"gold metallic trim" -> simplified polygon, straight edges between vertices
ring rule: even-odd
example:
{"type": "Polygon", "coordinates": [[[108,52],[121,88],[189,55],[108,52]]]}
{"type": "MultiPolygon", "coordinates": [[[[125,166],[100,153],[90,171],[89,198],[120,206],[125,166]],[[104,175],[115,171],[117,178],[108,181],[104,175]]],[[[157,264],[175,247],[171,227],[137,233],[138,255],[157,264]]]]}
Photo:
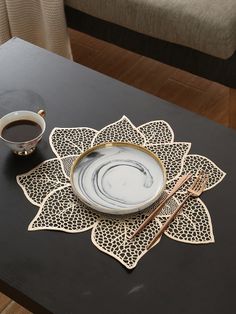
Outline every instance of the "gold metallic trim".
{"type": "Polygon", "coordinates": [[[46,111],[42,109],[37,112],[43,119],[45,117],[46,113],[46,111]]]}
{"type": "MultiPolygon", "coordinates": [[[[166,170],[162,162],[157,155],[150,151],[146,148],[142,146],[136,144],[124,142],[107,142],[109,143],[105,143],[99,144],[88,149],[84,152],[73,162],[72,167],[70,173],[70,181],[74,192],[82,202],[86,204],[87,206],[91,207],[91,204],[88,203],[83,196],[80,195],[76,189],[73,180],[73,175],[75,167],[76,167],[81,160],[94,151],[100,148],[103,148],[117,146],[126,146],[134,148],[142,151],[149,155],[154,159],[155,159],[162,169],[164,180],[163,188],[161,190],[155,197],[153,200],[153,202],[148,205],[144,208],[142,207],[138,210],[134,210],[134,208],[129,210],[127,210],[125,214],[128,214],[138,212],[145,209],[153,203],[160,197],[164,190],[166,185],[166,170]]],[[[105,207],[98,205],[99,210],[95,208],[92,208],[100,212],[106,213],[109,214],[105,207]]],[[[112,210],[118,211],[121,209],[119,208],[115,208],[112,210]]]]}

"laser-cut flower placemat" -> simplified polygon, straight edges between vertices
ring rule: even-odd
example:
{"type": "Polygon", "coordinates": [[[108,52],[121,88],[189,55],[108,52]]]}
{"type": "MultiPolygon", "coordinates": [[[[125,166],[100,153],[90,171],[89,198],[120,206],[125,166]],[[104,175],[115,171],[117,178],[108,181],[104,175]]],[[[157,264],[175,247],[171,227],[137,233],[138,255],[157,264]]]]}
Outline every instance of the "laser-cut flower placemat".
{"type": "MultiPolygon", "coordinates": [[[[206,190],[213,188],[224,178],[225,173],[206,157],[194,154],[189,154],[191,143],[181,142],[174,142],[174,132],[168,123],[162,120],[151,121],[136,128],[127,117],[123,116],[120,120],[108,125],[99,131],[87,127],[69,128],[53,128],[50,137],[50,146],[57,157],[45,161],[27,173],[17,176],[17,181],[23,190],[26,196],[31,203],[39,207],[38,213],[29,225],[28,231],[45,230],[57,230],[72,233],[78,233],[91,229],[91,240],[98,249],[114,257],[129,269],[134,268],[142,256],[147,253],[146,247],[172,212],[185,196],[189,187],[200,169],[208,173],[209,179],[206,190]],[[137,236],[132,240],[128,239],[147,216],[157,205],[157,202],[143,212],[121,217],[104,215],[94,211],[82,203],[73,193],[69,178],[73,161],[85,150],[98,144],[107,142],[127,142],[141,145],[159,156],[165,166],[167,174],[167,180],[166,193],[170,190],[181,175],[191,172],[193,176],[166,205],[158,216],[137,236]]],[[[199,197],[188,201],[183,210],[171,224],[164,234],[170,238],[177,241],[194,244],[205,244],[214,242],[213,230],[210,215],[207,208],[199,197]]]]}

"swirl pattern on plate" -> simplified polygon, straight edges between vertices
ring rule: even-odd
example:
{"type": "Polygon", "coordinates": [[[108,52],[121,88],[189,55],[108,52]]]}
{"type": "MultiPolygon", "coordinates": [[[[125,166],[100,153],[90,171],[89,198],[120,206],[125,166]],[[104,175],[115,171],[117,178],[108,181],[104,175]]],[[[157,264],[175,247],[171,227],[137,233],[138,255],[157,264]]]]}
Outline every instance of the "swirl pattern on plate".
{"type": "Polygon", "coordinates": [[[155,201],[163,190],[165,183],[165,175],[159,160],[143,149],[140,149],[134,146],[129,146],[126,144],[121,145],[114,144],[106,146],[98,147],[79,159],[75,165],[72,177],[73,187],[80,199],[93,208],[106,213],[119,214],[129,213],[143,209],[155,201]]]}

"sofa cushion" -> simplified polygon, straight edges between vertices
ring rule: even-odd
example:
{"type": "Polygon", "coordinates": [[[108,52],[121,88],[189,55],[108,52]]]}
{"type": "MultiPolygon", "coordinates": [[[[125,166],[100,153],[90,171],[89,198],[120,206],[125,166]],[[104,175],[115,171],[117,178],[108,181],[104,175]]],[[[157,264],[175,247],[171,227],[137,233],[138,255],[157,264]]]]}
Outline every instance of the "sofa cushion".
{"type": "Polygon", "coordinates": [[[65,4],[71,7],[96,17],[122,26],[130,29],[153,37],[192,48],[210,55],[225,59],[229,58],[233,54],[236,49],[236,0],[145,0],[65,0],[65,4]]]}

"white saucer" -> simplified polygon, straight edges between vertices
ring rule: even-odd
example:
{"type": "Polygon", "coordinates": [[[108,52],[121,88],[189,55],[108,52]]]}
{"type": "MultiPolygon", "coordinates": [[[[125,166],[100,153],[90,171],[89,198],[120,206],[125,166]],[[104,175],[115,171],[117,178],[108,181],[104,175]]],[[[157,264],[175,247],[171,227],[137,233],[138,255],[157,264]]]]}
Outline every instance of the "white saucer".
{"type": "Polygon", "coordinates": [[[71,181],[74,192],[79,198],[83,202],[90,207],[98,211],[109,214],[122,215],[137,212],[147,207],[156,201],[161,195],[165,187],[166,181],[166,175],[165,170],[161,162],[157,156],[145,148],[134,144],[126,143],[106,143],[94,147],[81,154],[74,162],[71,173],[71,181]]]}

